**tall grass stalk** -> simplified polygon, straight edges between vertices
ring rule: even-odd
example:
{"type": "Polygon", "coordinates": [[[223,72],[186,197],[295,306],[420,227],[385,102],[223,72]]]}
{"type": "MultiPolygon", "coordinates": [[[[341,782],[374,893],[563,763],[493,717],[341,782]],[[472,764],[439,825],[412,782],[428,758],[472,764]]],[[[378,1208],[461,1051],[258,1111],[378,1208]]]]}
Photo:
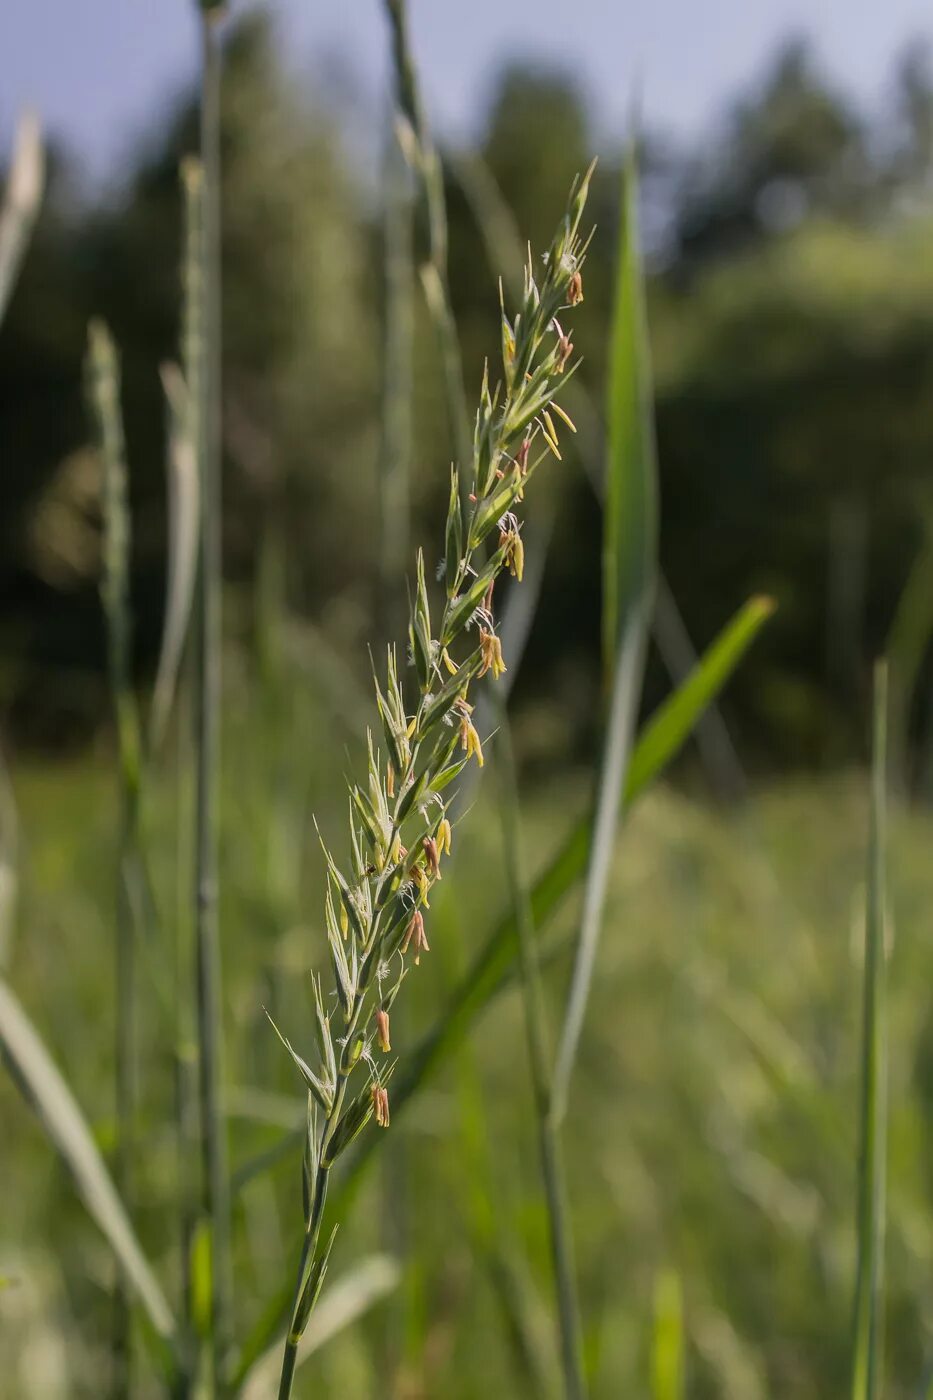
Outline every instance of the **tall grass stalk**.
{"type": "Polygon", "coordinates": [[[423,211],[427,229],[429,260],[421,269],[422,282],[431,317],[436,329],[441,360],[450,430],[462,472],[471,458],[471,434],[464,396],[462,363],[450,295],[448,275],[448,224],[441,163],[424,110],[409,34],[407,0],[383,0],[391,33],[398,113],[397,125],[403,151],[420,178],[423,211]]]}
{"type": "Polygon", "coordinates": [[[527,1048],[536,1118],[542,1178],[546,1197],[552,1260],[556,1285],[561,1360],[565,1394],[569,1400],[583,1400],[586,1390],[582,1360],[580,1317],[560,1138],[551,1113],[551,1052],[548,1042],[534,915],[524,870],[516,767],[509,725],[502,725],[497,738],[497,765],[500,769],[500,805],[504,863],[517,927],[527,1048]]]}
{"type": "Polygon", "coordinates": [[[195,916],[196,982],[203,1212],[210,1229],[211,1263],[211,1331],[214,1386],[222,1386],[231,1335],[230,1195],[226,1126],[222,1103],[223,1053],[221,955],[218,910],[218,821],[220,748],[222,559],[221,554],[221,474],[220,131],[221,55],[218,28],[223,8],[203,3],[201,14],[202,40],[202,88],[200,138],[203,185],[200,270],[201,338],[196,387],[190,391],[199,400],[200,556],[196,598],[197,662],[195,734],[196,758],[196,861],[195,916]]]}
{"type": "MultiPolygon", "coordinates": [[[[120,375],[116,350],[105,326],[98,321],[90,325],[87,364],[89,397],[103,474],[104,566],[101,589],[108,634],[108,667],[117,738],[120,804],[116,867],[115,932],[115,1000],[116,1144],[113,1169],[117,1188],[126,1208],[132,1211],[137,1103],[137,1040],[136,935],[132,891],[136,881],[133,866],[138,859],[141,752],[138,716],[131,675],[131,629],[129,587],[130,528],[127,467],[120,401],[120,375]]],[[[131,1322],[129,1289],[121,1272],[116,1295],[114,1349],[114,1394],[127,1396],[131,1388],[131,1322]]]]}
{"type": "Polygon", "coordinates": [[[393,635],[402,622],[399,584],[408,554],[410,503],[409,465],[412,447],[412,422],[414,290],[412,232],[412,199],[409,175],[395,131],[388,141],[385,159],[384,271],[385,316],[383,374],[382,437],[379,459],[380,530],[378,607],[383,635],[393,635]]]}
{"type": "Polygon", "coordinates": [[[885,920],[886,912],[886,825],[888,672],[886,662],[877,663],[874,674],[870,816],[865,923],[861,1061],[861,1091],[857,1217],[858,1254],[852,1341],[852,1400],[874,1400],[882,1393],[883,1323],[887,1134],[887,1048],[885,920]]]}
{"type": "Polygon", "coordinates": [[[303,1166],[305,1229],[280,1382],[280,1400],[290,1396],[298,1346],[321,1287],[334,1237],[319,1248],[325,1199],[333,1163],[375,1114],[379,1127],[389,1124],[389,1011],[413,960],[429,950],[423,912],[452,836],[445,792],[472,756],[483,762],[481,739],[474,726],[468,692],[474,678],[506,668],[487,601],[502,570],[522,573],[522,543],[514,511],[539,464],[558,447],[550,409],[568,371],[573,346],[556,317],[580,299],[585,248],[579,233],[589,176],[576,183],[538,280],[530,256],[522,306],[512,321],[502,312],[503,385],[493,391],[484,375],[466,491],[462,493],[457,468],[453,468],[445,537],[443,602],[433,627],[423,552],[419,553],[408,635],[417,686],[413,711],[406,699],[392,647],[388,651],[385,682],[374,681],[387,763],[370,736],[367,781],[350,789],[350,870],[345,874],[325,844],[328,882],[325,916],[338,1001],[342,1008],[346,1032],[334,1040],[319,981],[315,984],[319,1068],[313,1069],[285,1041],[309,1092],[308,1137],[303,1166]],[[478,554],[494,529],[499,545],[484,564],[478,554]],[[363,1067],[364,1086],[349,1099],[349,1081],[363,1067]],[[466,655],[458,661],[452,653],[466,645],[466,655]]]}
{"type": "Polygon", "coordinates": [[[603,541],[603,634],[605,667],[610,691],[580,929],[553,1081],[552,1110],[557,1123],[564,1118],[593,975],[620,806],[635,731],[654,596],[657,541],[657,474],[650,365],[638,231],[638,185],[634,151],[629,152],[624,173],[607,391],[608,446],[603,541]]]}
{"type": "MultiPolygon", "coordinates": [[[[466,407],[458,338],[447,279],[447,206],[444,195],[443,173],[420,97],[415,58],[409,39],[405,0],[387,0],[399,111],[398,125],[403,145],[419,174],[430,233],[430,264],[422,269],[422,285],[443,362],[447,414],[460,462],[466,461],[466,407]]],[[[534,1101],[541,1140],[541,1167],[548,1210],[560,1317],[559,1330],[567,1397],[583,1395],[580,1360],[579,1314],[574,1287],[570,1231],[565,1204],[566,1191],[559,1145],[542,1118],[541,1088],[549,1082],[546,1045],[537,1030],[541,1027],[541,995],[533,950],[521,959],[534,1101]]],[[[529,547],[527,565],[533,585],[512,596],[503,616],[499,640],[510,640],[514,679],[537,606],[551,527],[529,547]]],[[[502,773],[503,818],[518,854],[521,839],[515,764],[508,759],[502,773]]],[[[518,925],[522,928],[528,911],[527,896],[510,867],[510,854],[506,852],[506,869],[518,925]]],[[[504,698],[495,711],[500,737],[511,753],[508,712],[504,698]]],[[[490,1253],[493,1283],[510,1274],[510,1264],[504,1252],[500,1258],[490,1253]]],[[[522,1338],[527,1328],[517,1306],[511,1309],[511,1331],[522,1338]]],[[[513,286],[511,293],[519,301],[525,287],[513,286]]],[[[486,719],[486,705],[480,704],[478,721],[486,719]]],[[[469,1078],[469,1064],[460,1073],[469,1078]]],[[[521,269],[515,281],[525,281],[521,269]]]]}
{"type": "MultiPolygon", "coordinates": [[[[204,177],[200,159],[190,156],[181,164],[180,181],[183,199],[182,302],[179,384],[170,373],[165,388],[170,421],[169,450],[175,460],[169,464],[172,569],[167,591],[165,641],[154,694],[151,727],[153,745],[158,744],[167,723],[172,696],[179,685],[185,699],[196,697],[201,649],[184,645],[194,620],[195,641],[201,642],[197,613],[201,550],[203,466],[202,440],[203,382],[203,289],[202,264],[204,177]],[[177,631],[172,616],[172,603],[184,617],[184,639],[179,645],[168,639],[177,631]]],[[[175,917],[173,921],[174,1021],[174,1105],[178,1183],[178,1230],[183,1313],[189,1333],[194,1329],[193,1251],[198,1209],[199,1115],[197,1021],[192,973],[195,966],[197,905],[192,909],[191,892],[194,883],[196,858],[188,833],[194,828],[196,791],[194,723],[178,722],[175,729],[176,807],[175,917]]],[[[189,1355],[189,1366],[195,1371],[197,1362],[189,1355]]]]}

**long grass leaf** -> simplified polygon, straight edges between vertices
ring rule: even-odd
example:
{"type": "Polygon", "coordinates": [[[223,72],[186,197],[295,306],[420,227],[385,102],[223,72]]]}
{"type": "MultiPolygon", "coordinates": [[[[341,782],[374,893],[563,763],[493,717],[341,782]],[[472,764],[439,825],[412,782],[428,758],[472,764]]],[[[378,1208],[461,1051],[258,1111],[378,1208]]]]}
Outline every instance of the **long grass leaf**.
{"type": "Polygon", "coordinates": [[[576,1285],[573,1243],[560,1138],[551,1116],[550,1051],[547,1035],[547,1014],[542,991],[538,942],[529,890],[524,874],[518,784],[510,727],[504,702],[500,701],[498,718],[500,722],[497,760],[503,857],[518,940],[528,1056],[537,1126],[541,1175],[548,1218],[553,1271],[556,1288],[558,1333],[565,1394],[569,1400],[581,1400],[587,1391],[583,1370],[580,1309],[576,1285]]]}
{"type": "Polygon", "coordinates": [[[594,970],[620,806],[638,713],[655,587],[657,543],[657,471],[649,352],[646,333],[643,280],[638,235],[638,188],[634,154],[629,153],[624,176],[607,390],[608,444],[603,542],[603,639],[606,674],[611,677],[611,692],[599,772],[597,798],[578,943],[553,1081],[552,1112],[557,1122],[563,1117],[594,970]]]}
{"type": "Polygon", "coordinates": [[[852,1400],[876,1400],[882,1389],[882,1353],[887,1129],[886,959],[885,944],[886,861],[887,669],[882,661],[875,668],[869,840],[865,923],[861,1065],[861,1096],[857,1217],[858,1255],[852,1342],[852,1400]]]}
{"type": "Polygon", "coordinates": [[[5,197],[0,215],[0,322],[2,322],[12,294],[42,198],[45,172],[45,162],[39,122],[35,114],[28,111],[19,119],[5,197]]]}
{"type": "Polygon", "coordinates": [[[140,1244],[80,1108],[28,1016],[8,985],[0,978],[0,1044],[15,1079],[71,1173],[88,1210],[106,1238],[158,1335],[168,1342],[174,1334],[174,1322],[169,1305],[140,1244]]]}

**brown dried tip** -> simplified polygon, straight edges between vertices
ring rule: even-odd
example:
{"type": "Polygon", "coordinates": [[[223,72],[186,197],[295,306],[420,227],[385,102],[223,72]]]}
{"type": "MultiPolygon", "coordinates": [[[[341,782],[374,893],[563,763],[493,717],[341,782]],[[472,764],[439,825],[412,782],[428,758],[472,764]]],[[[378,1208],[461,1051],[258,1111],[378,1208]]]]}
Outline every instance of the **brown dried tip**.
{"type": "Polygon", "coordinates": [[[503,659],[500,639],[493,633],[481,628],[480,637],[481,665],[477,674],[481,677],[491,671],[494,680],[507,669],[503,659]]]}
{"type": "Polygon", "coordinates": [[[375,1112],[375,1118],[377,1125],[386,1129],[390,1123],[388,1090],[382,1085],[374,1084],[371,1091],[373,1104],[375,1112]]]}
{"type": "Polygon", "coordinates": [[[556,367],[557,373],[563,373],[567,363],[572,355],[573,349],[573,344],[568,335],[561,332],[558,338],[558,347],[559,357],[556,367]]]}
{"type": "Polygon", "coordinates": [[[428,868],[435,879],[441,879],[439,860],[439,853],[437,841],[433,837],[427,836],[423,839],[423,847],[425,852],[428,868]]]}
{"type": "Polygon", "coordinates": [[[383,1053],[387,1053],[391,1050],[389,1013],[383,1008],[376,1009],[375,1018],[377,1029],[377,1036],[378,1042],[383,1053]]]}
{"type": "Polygon", "coordinates": [[[415,909],[406,931],[405,936],[401,949],[403,955],[407,952],[410,944],[414,942],[415,959],[415,966],[419,965],[421,951],[430,951],[425,932],[423,918],[420,910],[415,909]]]}

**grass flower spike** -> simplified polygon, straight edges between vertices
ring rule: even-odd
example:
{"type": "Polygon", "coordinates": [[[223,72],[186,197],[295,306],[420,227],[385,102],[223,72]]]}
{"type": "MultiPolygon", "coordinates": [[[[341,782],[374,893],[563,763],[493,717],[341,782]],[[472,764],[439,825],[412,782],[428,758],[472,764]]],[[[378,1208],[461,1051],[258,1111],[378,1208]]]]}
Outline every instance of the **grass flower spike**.
{"type": "Polygon", "coordinates": [[[431,606],[423,552],[419,550],[408,631],[411,681],[399,670],[395,648],[388,648],[384,678],[373,678],[385,756],[370,733],[366,781],[350,789],[349,868],[343,869],[325,844],[328,878],[325,917],[337,1005],[328,1012],[319,983],[314,981],[320,1065],[312,1071],[291,1052],[306,1082],[314,1082],[302,1176],[310,1184],[303,1246],[282,1370],[280,1400],[290,1395],[298,1345],[321,1285],[330,1244],[318,1246],[331,1166],[373,1117],[379,1127],[389,1127],[388,1069],[377,1069],[373,1048],[389,1051],[389,1010],[408,968],[406,954],[413,953],[414,966],[429,948],[422,911],[450,844],[449,788],[471,757],[484,761],[468,695],[472,680],[490,673],[495,680],[507,667],[491,610],[492,587],[504,569],[521,578],[523,554],[514,506],[548,452],[560,457],[550,410],[556,388],[573,374],[571,339],[556,317],[582,298],[582,265],[587,245],[578,235],[590,179],[591,170],[573,186],[568,205],[538,275],[530,253],[525,267],[523,297],[511,321],[502,307],[502,382],[494,385],[485,370],[475,421],[471,461],[452,468],[442,564],[443,604],[431,606]],[[331,1030],[331,1014],[344,1022],[339,1034],[331,1030]],[[483,547],[494,530],[497,547],[489,553],[483,547]]]}

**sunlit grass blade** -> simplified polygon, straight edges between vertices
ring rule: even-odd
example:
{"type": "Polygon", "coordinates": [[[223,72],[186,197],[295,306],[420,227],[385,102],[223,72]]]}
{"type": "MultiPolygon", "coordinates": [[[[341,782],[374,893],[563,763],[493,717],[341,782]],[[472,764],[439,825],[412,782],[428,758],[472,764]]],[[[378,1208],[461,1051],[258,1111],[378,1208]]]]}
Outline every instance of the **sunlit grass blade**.
{"type": "Polygon", "coordinates": [[[188,392],[182,374],[175,364],[167,364],[161,368],[169,421],[166,466],[169,529],[166,594],[162,636],[149,724],[150,746],[158,750],[174,700],[190,618],[196,577],[199,519],[199,489],[196,448],[190,432],[191,412],[188,401],[188,392]]]}
{"type": "Polygon", "coordinates": [[[654,1289],[651,1358],[651,1400],[684,1400],[684,1340],[682,1287],[679,1276],[671,1270],[663,1270],[656,1276],[654,1289]]]}
{"type": "Polygon", "coordinates": [[[611,685],[579,937],[552,1086],[552,1114],[557,1122],[564,1116],[594,969],[619,812],[639,706],[655,587],[657,543],[657,472],[650,365],[638,231],[638,187],[634,153],[629,152],[624,175],[607,390],[608,443],[603,538],[603,639],[605,671],[611,685]]]}
{"type": "Polygon", "coordinates": [[[879,661],[874,672],[874,686],[869,845],[866,889],[861,1060],[861,1094],[857,1215],[858,1253],[852,1340],[852,1400],[876,1400],[883,1388],[883,1321],[886,1200],[887,1116],[886,935],[887,664],[879,661]]]}
{"type": "Polygon", "coordinates": [[[89,1212],[104,1235],[158,1336],[167,1342],[172,1340],[176,1324],[158,1281],[144,1253],[79,1106],[32,1023],[7,984],[0,979],[0,1046],[16,1081],[72,1175],[77,1188],[89,1212]]]}
{"type": "Polygon", "coordinates": [[[41,201],[45,175],[45,160],[38,117],[30,111],[21,116],[17,127],[10,171],[0,217],[0,323],[4,318],[19,272],[41,201]]]}

